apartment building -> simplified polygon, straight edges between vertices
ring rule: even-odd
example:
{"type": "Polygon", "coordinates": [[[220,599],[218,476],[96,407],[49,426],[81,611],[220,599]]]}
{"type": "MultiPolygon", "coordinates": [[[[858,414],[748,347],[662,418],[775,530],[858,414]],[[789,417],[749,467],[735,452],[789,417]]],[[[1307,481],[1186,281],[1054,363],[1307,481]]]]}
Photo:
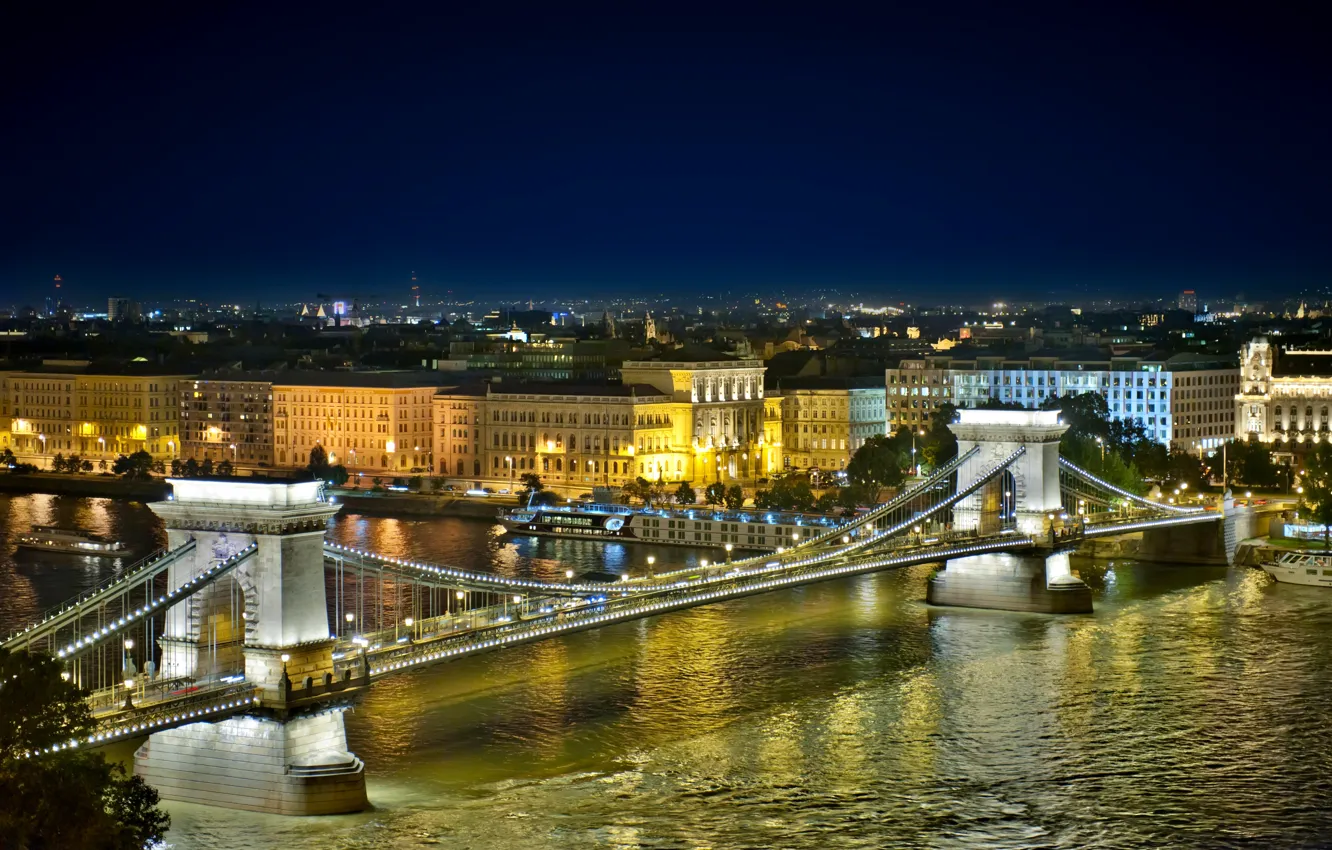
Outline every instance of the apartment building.
{"type": "Polygon", "coordinates": [[[1082,359],[1034,356],[1023,361],[982,355],[968,360],[940,357],[901,362],[898,368],[887,370],[886,383],[889,429],[926,424],[944,401],[959,407],[975,407],[990,400],[1036,408],[1050,398],[1093,391],[1105,397],[1111,419],[1138,419],[1151,438],[1176,450],[1216,449],[1234,430],[1234,394],[1239,388],[1239,369],[1231,358],[1189,353],[1160,358],[1120,357],[1082,359]]]}
{"type": "Polygon", "coordinates": [[[101,367],[84,361],[46,361],[41,368],[5,373],[1,384],[6,400],[4,413],[8,436],[5,442],[20,460],[46,468],[56,454],[77,455],[92,461],[107,461],[142,450],[157,459],[168,460],[178,455],[177,386],[191,376],[159,373],[137,363],[101,367]]]}
{"type": "Polygon", "coordinates": [[[182,460],[221,462],[226,459],[239,469],[266,469],[274,466],[273,382],[259,377],[218,373],[180,382],[179,412],[182,460]]]}
{"type": "Polygon", "coordinates": [[[788,468],[817,468],[823,470],[844,470],[856,451],[869,437],[885,435],[885,387],[875,378],[809,377],[782,379],[781,384],[783,465],[788,468]]]}
{"type": "Polygon", "coordinates": [[[277,468],[298,468],[307,466],[312,448],[322,447],[330,463],[345,465],[351,475],[372,475],[378,473],[428,473],[433,467],[434,399],[439,383],[438,374],[418,371],[382,371],[378,372],[299,372],[279,373],[272,380],[273,409],[274,463],[277,468]]]}

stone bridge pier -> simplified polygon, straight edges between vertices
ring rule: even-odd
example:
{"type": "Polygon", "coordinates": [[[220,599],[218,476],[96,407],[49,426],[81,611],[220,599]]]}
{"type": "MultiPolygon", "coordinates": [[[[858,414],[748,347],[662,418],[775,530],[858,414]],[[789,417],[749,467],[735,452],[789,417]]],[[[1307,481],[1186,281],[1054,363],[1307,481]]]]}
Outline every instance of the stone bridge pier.
{"type": "Polygon", "coordinates": [[[328,622],[323,547],[326,523],[339,509],[324,499],[321,482],[264,483],[172,479],[173,498],[149,506],[165,523],[171,550],[195,540],[194,552],[169,567],[170,585],[176,586],[254,543],[257,551],[231,572],[169,610],[161,640],[161,676],[207,683],[243,672],[246,682],[258,686],[260,700],[253,715],[192,724],[152,734],[135,755],[135,772],[158,789],[163,798],[281,814],[326,814],[361,810],[367,805],[363,764],[347,750],[342,709],[289,706],[287,681],[319,680],[333,671],[332,638],[328,622]]]}
{"type": "MultiPolygon", "coordinates": [[[[1051,516],[1064,510],[1059,477],[1059,442],[1067,427],[1059,421],[1059,411],[1000,411],[960,409],[959,421],[949,426],[957,438],[959,455],[979,446],[981,450],[958,469],[957,490],[970,487],[998,464],[1020,449],[1026,449],[1006,472],[958,503],[954,510],[954,528],[992,534],[1006,528],[1042,543],[1050,539],[1051,516]]],[[[1082,613],[1092,611],[1091,590],[1070,571],[1067,554],[1026,554],[995,553],[953,559],[928,582],[927,599],[930,604],[1050,613],[1082,613]]]]}

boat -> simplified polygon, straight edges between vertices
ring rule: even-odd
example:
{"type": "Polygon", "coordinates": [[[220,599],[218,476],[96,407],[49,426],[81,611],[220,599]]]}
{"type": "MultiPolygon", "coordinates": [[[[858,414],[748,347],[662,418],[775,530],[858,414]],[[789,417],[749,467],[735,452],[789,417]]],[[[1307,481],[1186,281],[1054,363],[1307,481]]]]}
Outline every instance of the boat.
{"type": "Polygon", "coordinates": [[[662,508],[573,502],[561,505],[534,505],[499,511],[498,522],[510,533],[517,534],[700,547],[732,545],[736,549],[774,551],[833,529],[846,520],[829,516],[754,509],[733,510],[709,507],[662,508]]]}
{"type": "Polygon", "coordinates": [[[1281,554],[1276,561],[1263,562],[1262,568],[1279,582],[1310,586],[1332,587],[1332,553],[1322,554],[1314,554],[1306,552],[1289,552],[1281,554]]]}
{"type": "Polygon", "coordinates": [[[18,535],[17,546],[43,551],[99,557],[120,557],[128,552],[127,547],[119,541],[110,540],[83,530],[64,529],[52,526],[34,526],[31,531],[18,535]]]}

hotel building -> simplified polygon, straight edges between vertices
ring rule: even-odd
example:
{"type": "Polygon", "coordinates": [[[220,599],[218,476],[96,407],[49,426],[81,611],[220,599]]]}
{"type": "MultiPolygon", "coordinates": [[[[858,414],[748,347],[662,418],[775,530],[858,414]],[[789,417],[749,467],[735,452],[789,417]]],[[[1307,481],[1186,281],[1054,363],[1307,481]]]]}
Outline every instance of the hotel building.
{"type": "Polygon", "coordinates": [[[5,397],[3,415],[8,434],[6,442],[19,460],[48,468],[55,454],[76,455],[93,462],[108,461],[143,450],[160,460],[169,460],[178,454],[179,442],[176,400],[178,383],[188,380],[188,375],[160,374],[136,368],[138,364],[130,364],[122,370],[98,369],[83,361],[49,361],[41,370],[11,371],[0,376],[0,385],[5,397]]]}
{"type": "Polygon", "coordinates": [[[1237,439],[1254,438],[1288,451],[1299,451],[1301,447],[1332,439],[1329,411],[1332,406],[1332,349],[1283,349],[1264,338],[1257,338],[1241,347],[1241,385],[1233,400],[1235,415],[1233,436],[1237,439]]]}
{"type": "Polygon", "coordinates": [[[897,369],[886,370],[888,427],[892,429],[923,426],[945,401],[959,408],[977,407],[989,399],[1035,409],[1050,398],[1096,391],[1105,398],[1112,420],[1137,419],[1151,438],[1175,450],[1215,449],[1233,434],[1235,414],[1234,394],[1239,389],[1239,368],[1228,357],[1181,354],[1161,359],[1131,357],[1079,360],[1043,356],[1020,360],[981,356],[967,361],[944,356],[902,361],[897,369]]]}

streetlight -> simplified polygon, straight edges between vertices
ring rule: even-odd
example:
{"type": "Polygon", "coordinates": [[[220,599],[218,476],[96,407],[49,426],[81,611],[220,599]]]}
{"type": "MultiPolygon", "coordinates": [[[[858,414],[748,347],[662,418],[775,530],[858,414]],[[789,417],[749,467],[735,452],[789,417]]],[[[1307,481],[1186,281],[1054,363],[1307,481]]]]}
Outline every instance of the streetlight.
{"type": "Polygon", "coordinates": [[[724,548],[727,554],[727,561],[729,564],[731,557],[731,553],[733,549],[733,544],[727,543],[724,548]]]}
{"type": "Polygon", "coordinates": [[[123,684],[126,692],[125,695],[124,710],[129,711],[135,709],[132,700],[132,693],[134,684],[134,680],[131,678],[125,678],[123,684]]]}
{"type": "Polygon", "coordinates": [[[281,682],[283,686],[284,693],[292,688],[288,673],[287,664],[290,660],[290,656],[287,652],[280,655],[280,660],[282,664],[282,671],[281,682]]]}
{"type": "Polygon", "coordinates": [[[1104,440],[1099,436],[1095,438],[1096,443],[1100,446],[1101,458],[1102,466],[1104,466],[1104,459],[1105,447],[1104,440]]]}
{"type": "Polygon", "coordinates": [[[648,574],[650,578],[654,576],[654,572],[655,556],[649,555],[647,558],[648,570],[648,574]]]}
{"type": "Polygon", "coordinates": [[[350,612],[345,614],[345,621],[348,625],[347,626],[347,631],[349,632],[353,631],[353,624],[355,620],[355,614],[350,612]]]}
{"type": "Polygon", "coordinates": [[[574,576],[574,571],[568,568],[565,572],[565,579],[571,581],[574,576]]]}
{"type": "Polygon", "coordinates": [[[701,559],[701,568],[703,569],[707,569],[708,565],[708,560],[706,559],[701,559]]]}
{"type": "Polygon", "coordinates": [[[510,471],[510,478],[511,484],[510,491],[513,487],[514,473],[514,469],[513,458],[510,456],[506,456],[505,461],[510,471]]]}
{"type": "Polygon", "coordinates": [[[925,436],[925,432],[922,427],[919,431],[912,429],[912,437],[913,477],[919,476],[919,465],[916,460],[917,451],[916,444],[916,437],[918,432],[920,436],[925,436]]]}
{"type": "Polygon", "coordinates": [[[229,446],[233,454],[233,459],[232,457],[233,465],[236,461],[237,453],[237,446],[235,443],[231,443],[229,446]]]}
{"type": "Polygon", "coordinates": [[[414,633],[413,631],[414,619],[409,616],[402,621],[408,630],[408,643],[412,642],[414,638],[414,633]]]}

